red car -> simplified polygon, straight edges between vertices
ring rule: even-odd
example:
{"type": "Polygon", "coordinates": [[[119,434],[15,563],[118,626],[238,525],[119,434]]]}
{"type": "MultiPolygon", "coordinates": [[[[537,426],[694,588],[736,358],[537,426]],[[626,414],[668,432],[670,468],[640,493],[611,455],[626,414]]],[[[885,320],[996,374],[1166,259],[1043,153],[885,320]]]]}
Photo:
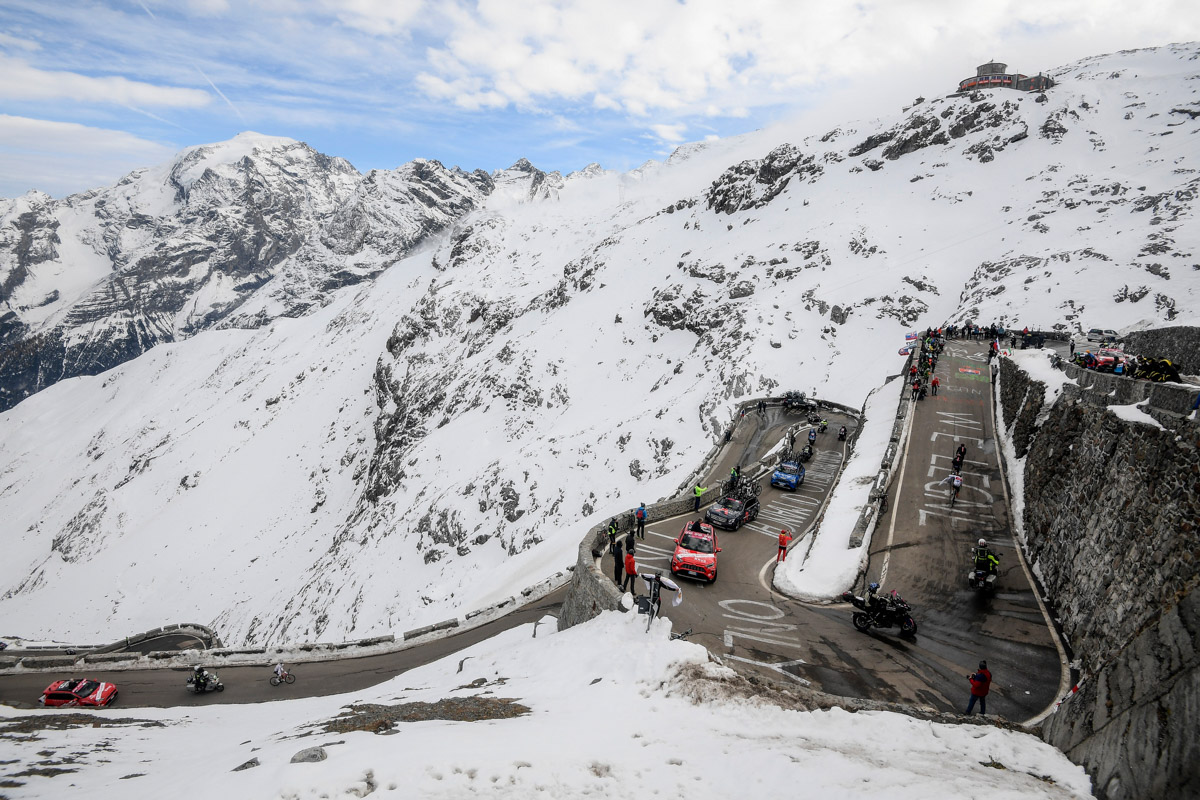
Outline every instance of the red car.
{"type": "Polygon", "coordinates": [[[673,575],[685,575],[713,582],[717,576],[717,555],[720,551],[713,526],[705,522],[694,521],[686,524],[676,540],[676,547],[671,560],[670,568],[673,575]]]}
{"type": "Polygon", "coordinates": [[[47,707],[102,707],[110,705],[117,699],[118,692],[115,684],[85,678],[54,681],[40,696],[39,703],[47,707]]]}

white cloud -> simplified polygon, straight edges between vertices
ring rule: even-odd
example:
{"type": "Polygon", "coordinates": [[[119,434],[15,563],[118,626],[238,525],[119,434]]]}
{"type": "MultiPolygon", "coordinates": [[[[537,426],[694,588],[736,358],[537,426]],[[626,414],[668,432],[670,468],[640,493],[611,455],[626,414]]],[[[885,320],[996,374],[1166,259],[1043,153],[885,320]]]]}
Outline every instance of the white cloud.
{"type": "Polygon", "coordinates": [[[1191,0],[1159,0],[1144,5],[1133,15],[1121,0],[1061,0],[1047,5],[1005,0],[952,10],[941,0],[864,0],[855,4],[786,0],[691,0],[685,3],[662,0],[564,0],[551,4],[538,0],[447,0],[442,6],[451,30],[430,52],[428,74],[455,82],[459,105],[534,105],[589,98],[596,108],[618,106],[634,116],[665,110],[695,113],[730,108],[723,116],[747,117],[752,107],[792,102],[799,90],[871,74],[883,75],[961,59],[965,71],[991,57],[1036,57],[1026,68],[1033,71],[1104,50],[1200,37],[1200,20],[1191,0]],[[1066,53],[1063,42],[1079,45],[1066,53]]]}
{"type": "Polygon", "coordinates": [[[666,124],[653,124],[649,126],[656,136],[665,143],[672,144],[683,142],[685,139],[684,133],[688,127],[682,123],[668,123],[666,124]]]}
{"type": "Polygon", "coordinates": [[[0,47],[9,48],[14,48],[29,51],[36,51],[42,47],[38,42],[27,39],[21,38],[0,32],[0,47]]]}
{"type": "Polygon", "coordinates": [[[136,106],[202,107],[212,101],[209,93],[202,90],[164,86],[129,80],[118,76],[92,77],[72,72],[43,70],[30,65],[22,60],[0,55],[0,72],[6,76],[0,83],[0,98],[12,100],[35,100],[40,101],[62,99],[84,103],[113,104],[136,106]]]}
{"type": "Polygon", "coordinates": [[[344,25],[372,35],[381,36],[391,36],[407,32],[411,28],[411,24],[425,5],[424,0],[321,0],[320,5],[325,10],[333,13],[344,25]]]}
{"type": "Polygon", "coordinates": [[[75,124],[0,114],[0,174],[0,196],[15,197],[31,189],[37,189],[58,196],[79,190],[81,186],[97,187],[111,184],[131,170],[168,159],[175,153],[176,147],[147,140],[126,132],[75,124]]]}

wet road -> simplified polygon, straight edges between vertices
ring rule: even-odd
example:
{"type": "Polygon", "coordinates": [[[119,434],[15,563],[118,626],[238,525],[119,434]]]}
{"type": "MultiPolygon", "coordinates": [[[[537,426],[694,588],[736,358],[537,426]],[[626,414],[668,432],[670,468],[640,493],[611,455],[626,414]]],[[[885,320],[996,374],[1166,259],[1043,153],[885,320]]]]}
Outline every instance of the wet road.
{"type": "MultiPolygon", "coordinates": [[[[193,695],[185,687],[188,669],[158,669],[107,671],[101,668],[81,667],[68,671],[71,676],[84,676],[116,683],[120,695],[113,712],[118,714],[122,708],[192,706],[220,703],[256,703],[341,693],[367,689],[415,667],[438,660],[513,627],[536,621],[547,615],[557,615],[566,591],[565,585],[541,600],[530,603],[506,616],[468,631],[397,652],[354,658],[287,664],[298,679],[293,685],[270,686],[271,666],[214,667],[226,688],[224,692],[193,695]]],[[[68,675],[48,672],[0,676],[0,703],[20,708],[35,707],[41,693],[52,680],[68,675]]]]}
{"type": "MultiPolygon", "coordinates": [[[[988,711],[1016,720],[1035,718],[1058,697],[1063,675],[1061,657],[1017,553],[1008,520],[1008,505],[998,461],[991,413],[989,373],[982,346],[951,343],[939,362],[942,396],[918,402],[901,474],[891,487],[891,507],[873,537],[867,578],[897,589],[912,605],[920,629],[914,640],[900,639],[895,629],[860,633],[850,625],[850,606],[805,604],[782,596],[770,587],[780,526],[797,535],[806,533],[837,478],[846,451],[833,432],[844,418],[829,414],[830,431],[821,435],[803,487],[793,493],[764,486],[759,522],[735,532],[719,532],[719,576],[712,585],[680,577],[686,602],[665,612],[677,630],[694,628],[693,638],[738,671],[760,673],[837,695],[922,705],[946,712],[964,711],[970,689],[966,676],[985,658],[995,678],[988,711]],[[993,598],[980,598],[965,585],[972,544],[983,535],[1001,556],[1000,588],[993,598]],[[960,440],[967,444],[966,484],[953,510],[947,505],[947,489],[936,485],[949,471],[951,457],[960,440]]],[[[710,479],[727,476],[729,464],[757,459],[778,442],[788,423],[801,420],[774,408],[765,420],[748,414],[710,479]]],[[[638,565],[667,572],[675,538],[692,514],[647,526],[647,540],[637,543],[638,565]]],[[[605,558],[606,575],[612,572],[611,559],[605,558]]],[[[831,529],[821,535],[849,535],[831,529]]],[[[807,537],[792,546],[807,547],[807,537]]]]}

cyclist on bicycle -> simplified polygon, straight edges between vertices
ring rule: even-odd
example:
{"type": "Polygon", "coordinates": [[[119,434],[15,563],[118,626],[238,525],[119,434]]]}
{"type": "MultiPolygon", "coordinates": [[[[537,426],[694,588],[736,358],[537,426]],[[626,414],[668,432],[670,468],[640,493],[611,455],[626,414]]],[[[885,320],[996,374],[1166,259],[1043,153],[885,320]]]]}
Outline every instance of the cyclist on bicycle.
{"type": "Polygon", "coordinates": [[[952,473],[938,483],[940,484],[948,484],[950,485],[953,498],[957,498],[960,490],[963,484],[963,479],[958,473],[952,473]]]}
{"type": "Polygon", "coordinates": [[[286,669],[282,663],[277,663],[274,668],[274,674],[278,679],[282,680],[287,673],[286,669]]]}

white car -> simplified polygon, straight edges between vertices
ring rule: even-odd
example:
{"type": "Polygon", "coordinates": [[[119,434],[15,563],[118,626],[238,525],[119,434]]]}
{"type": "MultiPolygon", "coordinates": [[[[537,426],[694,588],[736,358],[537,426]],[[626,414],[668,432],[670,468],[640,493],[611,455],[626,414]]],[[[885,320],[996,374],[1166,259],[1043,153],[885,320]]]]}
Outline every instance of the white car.
{"type": "Polygon", "coordinates": [[[1086,339],[1090,342],[1115,342],[1120,338],[1115,330],[1107,329],[1091,329],[1087,332],[1086,339]]]}

